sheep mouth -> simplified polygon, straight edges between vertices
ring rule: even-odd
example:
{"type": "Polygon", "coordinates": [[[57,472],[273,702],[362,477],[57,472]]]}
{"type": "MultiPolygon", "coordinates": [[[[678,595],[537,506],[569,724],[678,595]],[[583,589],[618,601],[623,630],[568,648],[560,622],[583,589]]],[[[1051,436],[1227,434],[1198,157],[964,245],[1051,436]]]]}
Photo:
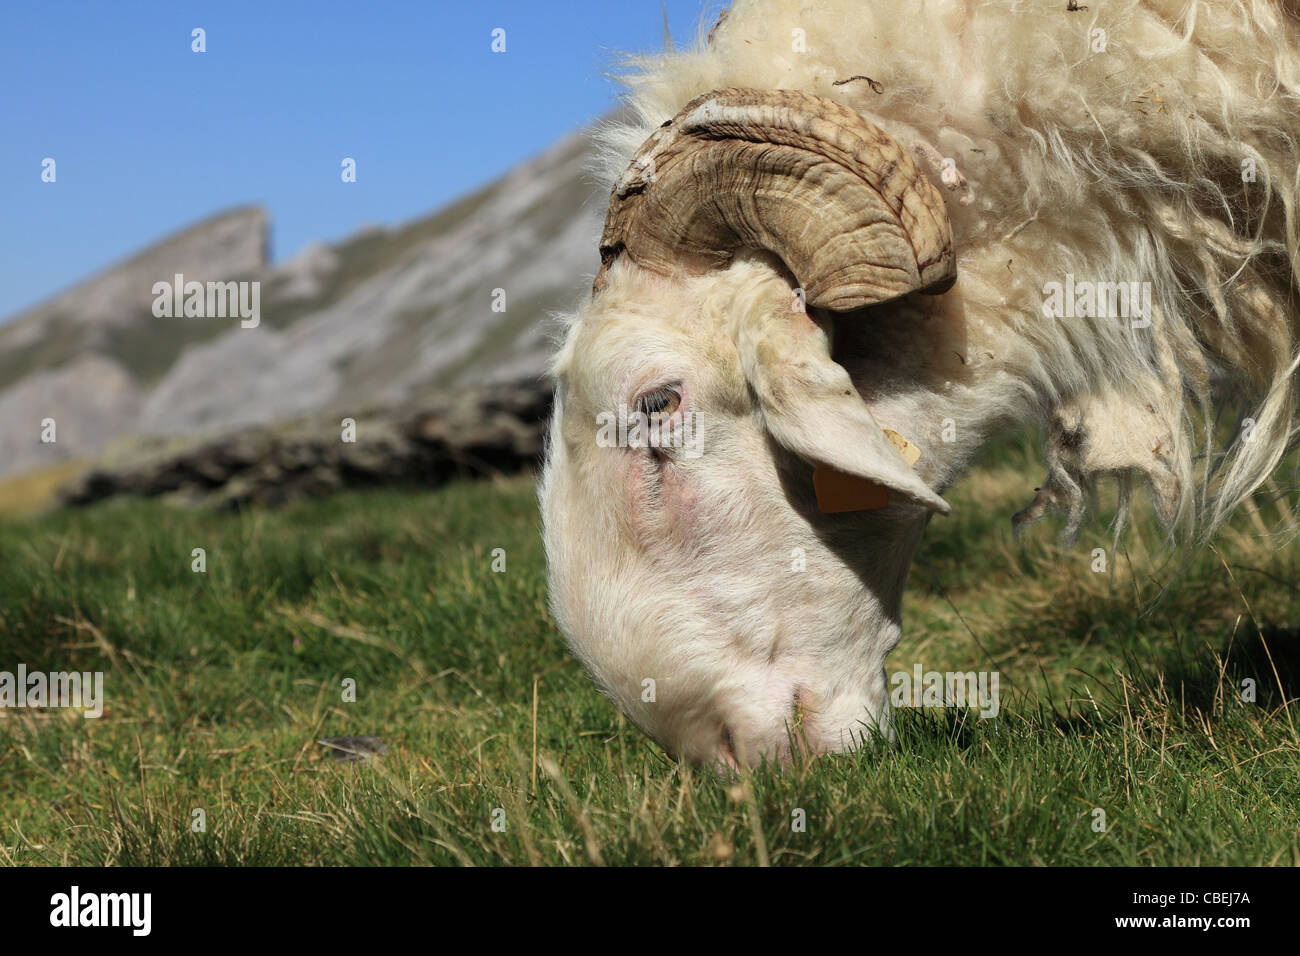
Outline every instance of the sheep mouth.
{"type": "Polygon", "coordinates": [[[813,713],[801,695],[801,688],[795,687],[791,694],[789,711],[781,729],[762,742],[761,753],[749,753],[743,738],[738,738],[733,728],[727,724],[722,725],[713,755],[713,763],[725,772],[738,774],[744,766],[753,766],[755,758],[772,762],[782,769],[789,767],[799,758],[809,756],[816,752],[809,740],[809,726],[813,713]]]}
{"type": "Polygon", "coordinates": [[[722,729],[720,741],[716,755],[717,760],[726,771],[735,773],[740,771],[740,762],[736,754],[735,741],[731,729],[724,725],[722,729]]]}

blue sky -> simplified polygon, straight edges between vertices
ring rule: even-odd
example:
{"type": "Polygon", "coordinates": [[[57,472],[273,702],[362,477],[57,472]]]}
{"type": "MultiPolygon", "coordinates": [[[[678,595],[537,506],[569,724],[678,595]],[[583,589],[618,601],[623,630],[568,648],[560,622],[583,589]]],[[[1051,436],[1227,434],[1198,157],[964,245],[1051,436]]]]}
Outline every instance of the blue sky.
{"type": "Polygon", "coordinates": [[[366,223],[396,223],[424,213],[490,179],[614,106],[616,87],[606,76],[620,52],[661,48],[664,12],[677,43],[693,39],[701,14],[716,15],[722,0],[645,0],[515,0],[509,3],[444,0],[137,2],[132,1],[0,3],[0,321],[189,222],[231,206],[254,202],[268,207],[272,223],[272,257],[283,261],[312,239],[338,240],[366,223]],[[357,159],[357,183],[340,183],[342,158],[357,159]],[[205,29],[207,53],[191,52],[191,30],[205,29]],[[57,182],[41,182],[42,160],[55,159],[57,182]],[[494,28],[506,30],[506,53],[490,50],[494,28]]]}

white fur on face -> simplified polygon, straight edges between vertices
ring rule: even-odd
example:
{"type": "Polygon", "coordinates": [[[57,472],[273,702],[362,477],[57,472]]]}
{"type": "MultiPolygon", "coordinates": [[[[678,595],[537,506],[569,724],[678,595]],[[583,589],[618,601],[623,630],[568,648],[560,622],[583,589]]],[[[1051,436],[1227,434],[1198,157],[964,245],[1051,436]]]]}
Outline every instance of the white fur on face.
{"type": "MultiPolygon", "coordinates": [[[[601,298],[575,322],[557,364],[557,403],[541,495],[553,612],[574,652],[602,688],[632,720],[676,756],[703,763],[790,759],[792,744],[818,751],[848,749],[889,720],[883,661],[900,636],[899,598],[907,565],[925,519],[920,509],[894,507],[856,515],[820,515],[811,487],[811,466],[774,443],[743,374],[735,329],[754,309],[785,308],[789,287],[764,265],[744,264],[719,277],[674,284],[627,269],[616,271],[601,298]],[[666,383],[681,386],[681,415],[697,416],[700,457],[672,448],[598,447],[596,416],[666,383]]],[[[787,311],[780,321],[812,323],[787,311]]]]}

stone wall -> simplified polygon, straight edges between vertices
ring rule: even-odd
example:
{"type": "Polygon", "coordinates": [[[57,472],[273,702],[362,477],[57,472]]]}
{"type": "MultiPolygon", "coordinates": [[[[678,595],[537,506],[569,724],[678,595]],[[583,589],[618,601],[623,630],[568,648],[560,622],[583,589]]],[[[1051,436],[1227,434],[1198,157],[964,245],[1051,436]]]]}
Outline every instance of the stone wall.
{"type": "Polygon", "coordinates": [[[109,448],[101,460],[61,490],[60,503],[80,506],[116,496],[163,497],[178,503],[237,506],[249,503],[280,504],[301,496],[324,494],[347,487],[390,485],[436,486],[457,477],[480,477],[524,471],[540,463],[551,400],[550,388],[534,380],[508,385],[489,385],[426,393],[419,401],[352,415],[317,413],[272,426],[251,427],[182,438],[133,438],[120,440],[109,448]],[[344,441],[344,417],[355,420],[355,441],[344,441]]]}

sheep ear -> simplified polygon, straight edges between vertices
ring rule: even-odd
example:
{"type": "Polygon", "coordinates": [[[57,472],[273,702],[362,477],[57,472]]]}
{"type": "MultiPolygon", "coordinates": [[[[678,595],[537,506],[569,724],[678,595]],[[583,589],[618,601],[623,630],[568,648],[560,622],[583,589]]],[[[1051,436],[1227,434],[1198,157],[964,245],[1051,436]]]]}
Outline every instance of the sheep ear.
{"type": "Polygon", "coordinates": [[[767,429],[775,440],[815,467],[814,479],[823,512],[859,510],[896,502],[916,505],[946,515],[951,507],[922,480],[871,413],[853,385],[846,370],[831,358],[826,333],[804,313],[772,316],[741,328],[738,343],[746,378],[757,397],[767,429]]]}

